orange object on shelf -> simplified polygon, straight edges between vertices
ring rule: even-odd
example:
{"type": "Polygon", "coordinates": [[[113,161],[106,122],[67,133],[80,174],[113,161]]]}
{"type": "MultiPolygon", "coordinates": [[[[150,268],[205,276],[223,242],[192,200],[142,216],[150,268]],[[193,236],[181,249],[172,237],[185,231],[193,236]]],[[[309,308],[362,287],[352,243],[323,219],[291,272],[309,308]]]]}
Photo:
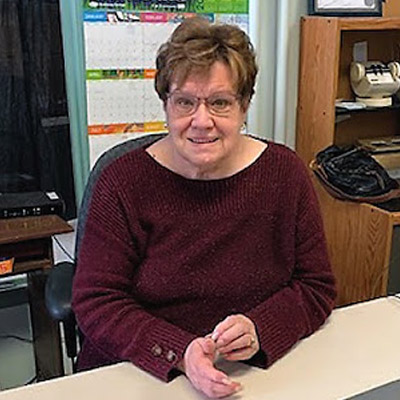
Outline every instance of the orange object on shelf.
{"type": "Polygon", "coordinates": [[[0,275],[5,274],[11,273],[13,270],[14,258],[8,258],[0,257],[0,275]]]}

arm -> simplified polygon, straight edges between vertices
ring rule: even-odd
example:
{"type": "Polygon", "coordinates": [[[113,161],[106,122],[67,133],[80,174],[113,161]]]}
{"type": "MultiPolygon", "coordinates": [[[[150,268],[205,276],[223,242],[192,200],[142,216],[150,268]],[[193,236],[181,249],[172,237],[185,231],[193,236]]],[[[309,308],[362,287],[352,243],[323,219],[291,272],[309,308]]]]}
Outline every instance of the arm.
{"type": "Polygon", "coordinates": [[[127,208],[126,202],[121,201],[119,188],[113,182],[119,182],[118,176],[107,174],[107,178],[101,177],[94,191],[79,253],[77,270],[74,281],[73,296],[73,307],[80,327],[86,338],[110,360],[128,360],[145,370],[164,380],[171,380],[173,371],[182,360],[184,351],[190,342],[194,339],[194,335],[150,314],[136,301],[132,294],[134,269],[139,267],[144,251],[144,245],[146,241],[146,234],[135,217],[135,210],[127,208]]]}
{"type": "Polygon", "coordinates": [[[217,346],[223,351],[228,350],[228,359],[233,361],[238,359],[245,360],[254,355],[248,362],[265,368],[284,355],[298,340],[311,334],[323,323],[330,313],[333,307],[336,294],[333,276],[330,267],[318,204],[312,184],[304,167],[299,161],[296,170],[297,189],[295,219],[294,269],[290,281],[265,301],[241,316],[234,316],[236,326],[232,329],[232,315],[216,326],[217,346]],[[254,328],[256,329],[258,341],[261,351],[256,352],[259,347],[250,346],[249,338],[253,335],[254,328]],[[226,344],[231,344],[241,336],[243,341],[242,347],[238,347],[235,352],[229,353],[231,347],[226,344]],[[238,333],[232,336],[234,330],[238,333]]]}

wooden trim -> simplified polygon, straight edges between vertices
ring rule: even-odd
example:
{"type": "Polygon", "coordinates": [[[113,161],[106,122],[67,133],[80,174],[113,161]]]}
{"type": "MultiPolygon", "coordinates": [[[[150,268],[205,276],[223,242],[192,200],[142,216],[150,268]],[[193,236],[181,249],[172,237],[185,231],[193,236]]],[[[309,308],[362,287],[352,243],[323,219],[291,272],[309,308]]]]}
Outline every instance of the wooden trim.
{"type": "Polygon", "coordinates": [[[301,27],[301,41],[299,75],[299,97],[297,113],[296,149],[307,165],[314,157],[315,153],[331,144],[334,140],[333,136],[335,120],[335,111],[334,107],[338,77],[338,68],[331,68],[338,65],[340,42],[340,34],[338,28],[338,18],[302,18],[301,27]],[[323,73],[323,79],[320,78],[323,73]]]}
{"type": "Polygon", "coordinates": [[[383,30],[400,29],[400,18],[398,17],[380,18],[382,17],[355,17],[351,18],[331,17],[324,17],[308,16],[301,19],[305,21],[320,20],[330,21],[328,23],[336,24],[340,30],[371,30],[375,31],[379,30],[383,30]]]}
{"type": "Polygon", "coordinates": [[[393,225],[400,225],[400,212],[395,212],[397,213],[391,213],[391,216],[393,225]]]}

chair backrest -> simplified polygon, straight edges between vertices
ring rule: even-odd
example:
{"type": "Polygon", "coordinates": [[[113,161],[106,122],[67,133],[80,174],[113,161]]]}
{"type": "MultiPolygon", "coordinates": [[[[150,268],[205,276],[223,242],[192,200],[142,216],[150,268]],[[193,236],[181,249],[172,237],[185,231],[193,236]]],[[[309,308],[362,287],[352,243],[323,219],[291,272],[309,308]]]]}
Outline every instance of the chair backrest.
{"type": "Polygon", "coordinates": [[[93,190],[99,177],[100,177],[104,169],[113,161],[127,153],[133,150],[150,144],[166,136],[166,134],[156,134],[148,135],[133,139],[119,144],[106,151],[96,162],[89,176],[84,192],[78,216],[78,221],[76,234],[75,251],[75,260],[77,260],[80,244],[83,237],[88,213],[92,196],[93,190]]]}

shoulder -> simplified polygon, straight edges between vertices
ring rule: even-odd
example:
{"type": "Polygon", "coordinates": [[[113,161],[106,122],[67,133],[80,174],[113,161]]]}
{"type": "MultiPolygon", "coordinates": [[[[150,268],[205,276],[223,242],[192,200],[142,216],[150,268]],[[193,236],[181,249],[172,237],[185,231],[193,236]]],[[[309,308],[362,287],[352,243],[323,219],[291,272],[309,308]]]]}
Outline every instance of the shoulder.
{"type": "Polygon", "coordinates": [[[148,169],[146,166],[146,156],[144,148],[136,148],[134,149],[128,150],[121,154],[116,153],[112,154],[108,153],[106,157],[107,158],[99,159],[91,172],[88,185],[96,186],[99,191],[110,190],[117,192],[126,190],[129,187],[136,186],[142,182],[143,183],[148,175],[148,169]]]}
{"type": "Polygon", "coordinates": [[[268,145],[263,154],[263,158],[267,167],[276,171],[287,174],[306,173],[307,175],[307,170],[306,166],[294,150],[283,144],[276,143],[268,139],[260,137],[253,135],[249,136],[254,139],[262,142],[268,145]]]}
{"type": "Polygon", "coordinates": [[[286,198],[290,192],[291,200],[296,201],[308,192],[313,192],[313,186],[310,175],[310,171],[305,164],[296,153],[296,152],[285,145],[276,143],[265,139],[260,139],[267,142],[268,146],[260,158],[261,174],[264,178],[262,182],[269,187],[272,187],[279,193],[286,198]],[[264,177],[268,177],[267,181],[264,177]]]}

